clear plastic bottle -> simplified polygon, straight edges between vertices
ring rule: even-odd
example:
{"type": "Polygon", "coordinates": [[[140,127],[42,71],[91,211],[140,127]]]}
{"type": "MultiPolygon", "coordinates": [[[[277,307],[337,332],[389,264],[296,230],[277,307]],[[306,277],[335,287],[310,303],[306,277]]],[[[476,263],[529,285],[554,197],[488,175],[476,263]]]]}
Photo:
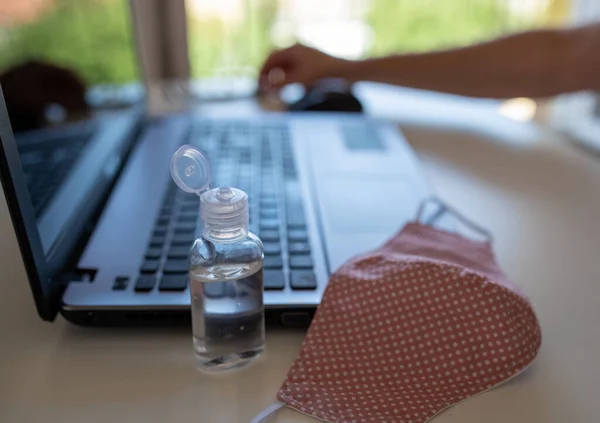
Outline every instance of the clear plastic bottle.
{"type": "Polygon", "coordinates": [[[202,235],[194,242],[189,255],[189,274],[194,348],[201,370],[217,371],[240,367],[248,363],[263,352],[265,339],[263,293],[263,246],[258,237],[248,231],[248,198],[246,193],[235,188],[221,187],[205,191],[210,181],[210,172],[207,162],[198,150],[190,146],[184,146],[176,152],[171,163],[171,168],[174,180],[184,191],[200,193],[200,211],[202,222],[202,235]],[[198,172],[204,173],[199,177],[198,172]]]}

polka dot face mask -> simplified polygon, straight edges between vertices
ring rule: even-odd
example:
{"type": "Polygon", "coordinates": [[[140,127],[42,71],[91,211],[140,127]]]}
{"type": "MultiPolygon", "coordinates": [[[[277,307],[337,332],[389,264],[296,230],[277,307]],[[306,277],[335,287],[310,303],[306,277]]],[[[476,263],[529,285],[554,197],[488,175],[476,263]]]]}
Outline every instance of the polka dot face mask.
{"type": "Polygon", "coordinates": [[[317,312],[297,358],[290,369],[277,395],[279,402],[270,411],[284,405],[329,423],[417,423],[426,422],[449,407],[501,384],[526,369],[536,356],[541,344],[541,331],[531,304],[520,290],[508,282],[496,263],[489,242],[477,242],[419,223],[411,223],[379,249],[349,261],[332,276],[317,312]]]}

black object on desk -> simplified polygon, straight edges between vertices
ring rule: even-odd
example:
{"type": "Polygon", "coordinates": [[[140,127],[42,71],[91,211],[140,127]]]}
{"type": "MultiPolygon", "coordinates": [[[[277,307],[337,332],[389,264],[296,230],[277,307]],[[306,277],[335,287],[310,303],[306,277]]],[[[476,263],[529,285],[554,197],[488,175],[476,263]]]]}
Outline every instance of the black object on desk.
{"type": "Polygon", "coordinates": [[[351,93],[351,84],[347,81],[340,79],[324,79],[319,81],[316,85],[307,91],[304,96],[297,101],[289,105],[289,111],[319,111],[342,112],[355,112],[359,113],[363,111],[362,103],[351,93]]]}

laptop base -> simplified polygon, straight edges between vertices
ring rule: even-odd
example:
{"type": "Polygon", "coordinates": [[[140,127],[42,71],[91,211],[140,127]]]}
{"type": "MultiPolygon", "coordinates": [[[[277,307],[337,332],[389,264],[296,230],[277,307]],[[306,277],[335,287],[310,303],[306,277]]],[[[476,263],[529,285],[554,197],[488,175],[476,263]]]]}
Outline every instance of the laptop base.
{"type": "MultiPolygon", "coordinates": [[[[191,314],[189,310],[182,309],[176,310],[127,310],[123,309],[107,310],[93,310],[87,311],[62,309],[61,314],[66,320],[79,326],[92,327],[184,327],[191,326],[191,314]]],[[[308,328],[314,316],[316,308],[299,309],[265,309],[265,321],[267,328],[293,328],[304,329],[308,328]]]]}

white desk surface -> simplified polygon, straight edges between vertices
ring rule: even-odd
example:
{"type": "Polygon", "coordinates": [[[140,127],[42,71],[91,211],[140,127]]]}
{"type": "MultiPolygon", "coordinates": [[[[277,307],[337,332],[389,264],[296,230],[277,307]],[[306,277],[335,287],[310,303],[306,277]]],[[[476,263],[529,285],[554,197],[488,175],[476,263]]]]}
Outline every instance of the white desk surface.
{"type": "MultiPolygon", "coordinates": [[[[467,101],[398,89],[397,95],[382,96],[376,103],[365,99],[371,113],[396,118],[419,156],[435,190],[443,198],[492,231],[499,261],[511,278],[525,290],[535,305],[543,330],[543,345],[537,361],[528,371],[503,386],[465,402],[434,419],[437,423],[574,422],[598,421],[598,383],[600,379],[600,227],[600,161],[532,124],[516,123],[496,114],[494,102],[467,101]]],[[[24,422],[103,423],[107,422],[174,423],[182,422],[248,423],[257,412],[271,403],[302,342],[302,333],[289,331],[268,332],[267,353],[263,361],[237,373],[214,378],[198,373],[193,367],[190,333],[184,330],[107,330],[74,327],[59,318],[53,325],[41,321],[37,318],[7,212],[4,198],[0,204],[0,422],[24,422]]],[[[272,423],[313,422],[310,418],[285,409],[272,419],[272,423]]]]}

